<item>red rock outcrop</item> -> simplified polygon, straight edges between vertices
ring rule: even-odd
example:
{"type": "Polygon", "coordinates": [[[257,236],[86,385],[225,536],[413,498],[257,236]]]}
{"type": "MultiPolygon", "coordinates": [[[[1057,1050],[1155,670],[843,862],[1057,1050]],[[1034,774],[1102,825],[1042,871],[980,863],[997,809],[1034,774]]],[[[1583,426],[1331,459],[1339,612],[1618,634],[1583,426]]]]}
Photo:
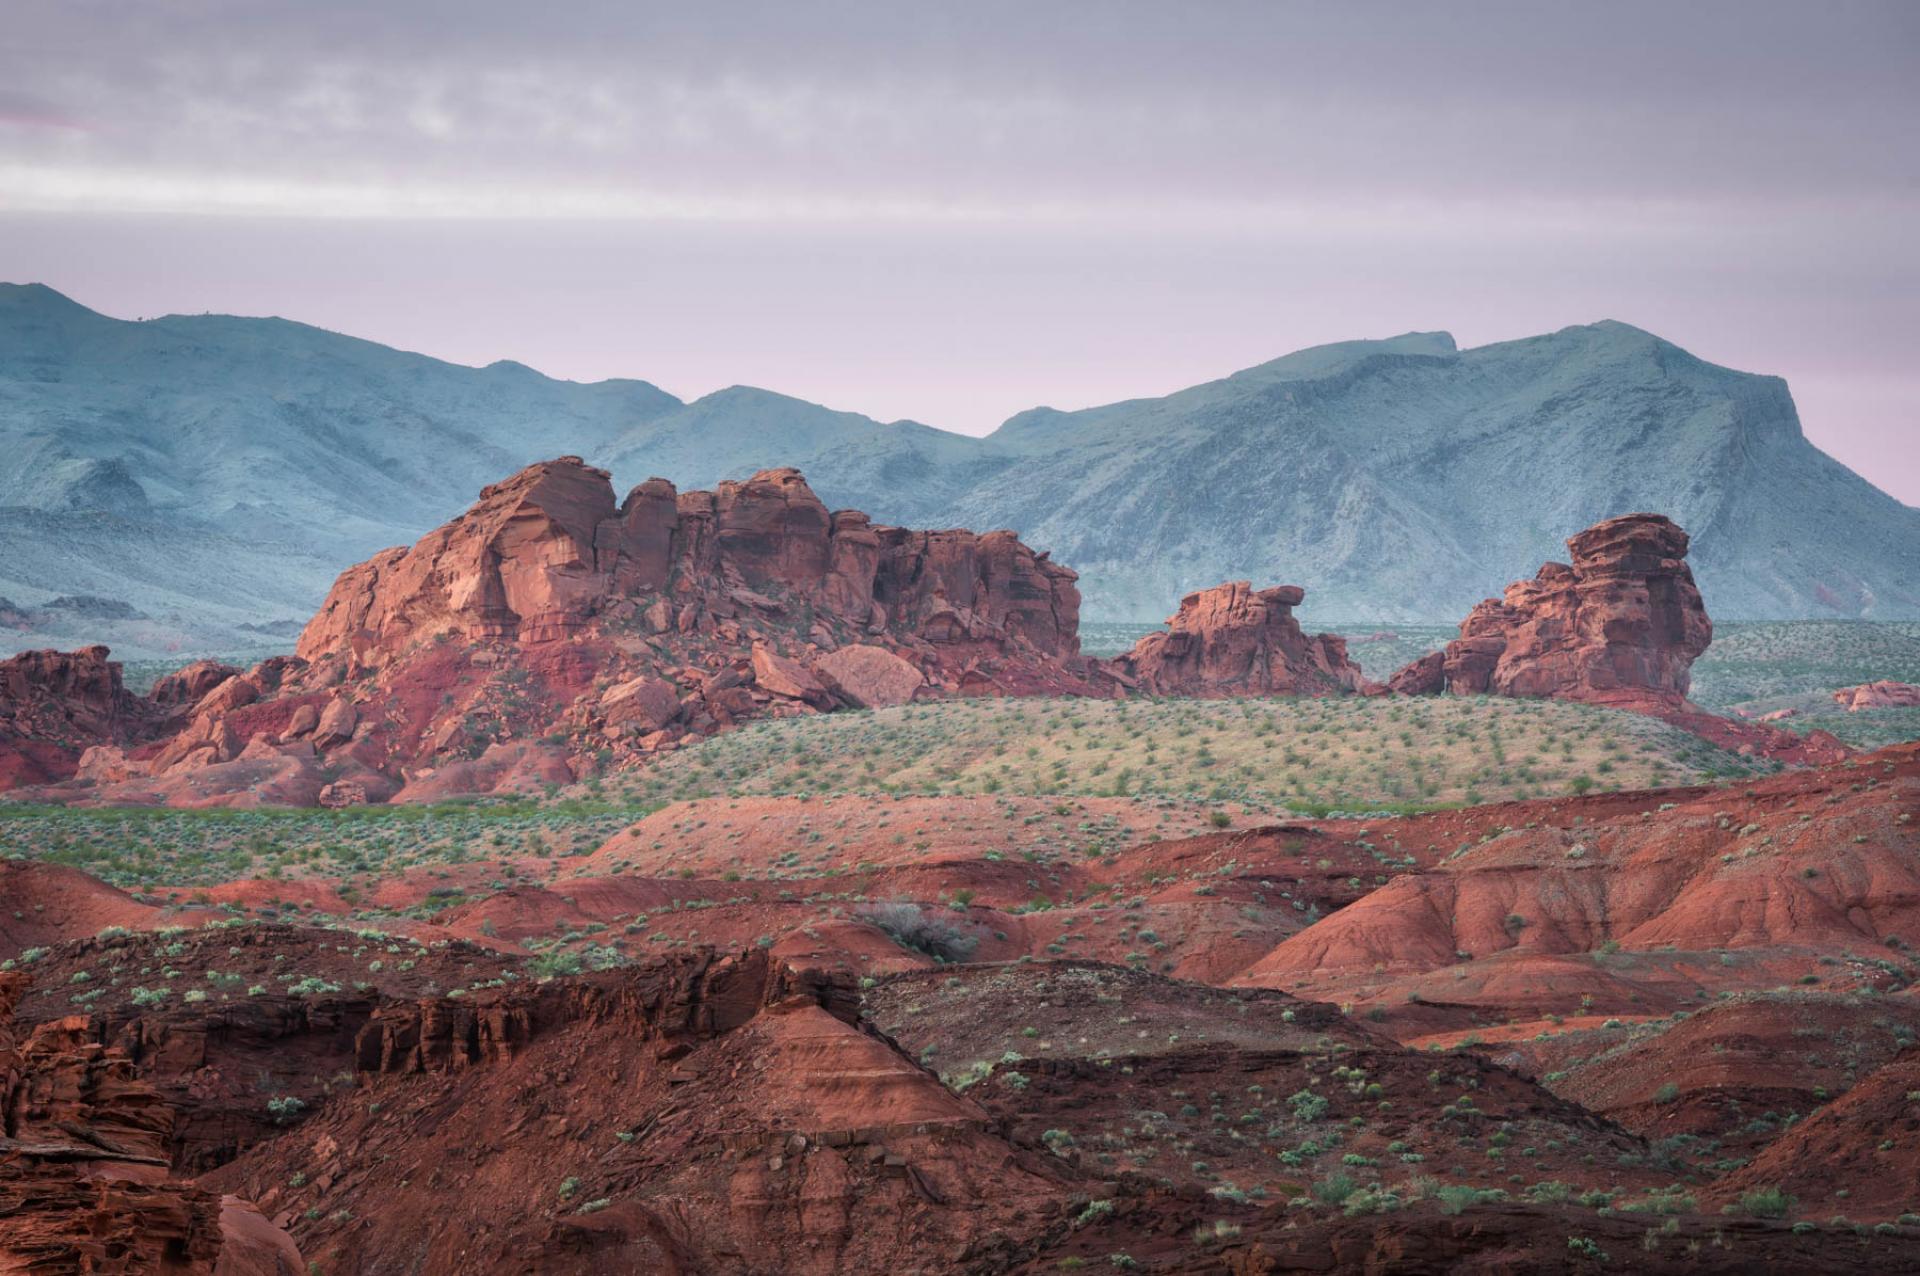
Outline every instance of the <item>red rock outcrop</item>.
{"type": "Polygon", "coordinates": [[[21,687],[8,698],[53,763],[22,746],[0,752],[15,761],[0,788],[80,777],[46,796],[66,801],[219,805],[410,800],[561,784],[759,717],[898,704],[922,695],[1112,694],[1120,685],[1079,653],[1076,576],[1005,532],[921,531],[875,526],[858,511],[829,512],[794,469],[778,469],[692,493],[652,478],[616,504],[608,475],[571,457],[532,466],[484,491],[473,508],[408,548],[390,549],[344,572],[289,656],[243,671],[204,661],[161,680],[150,699],[126,696],[103,649],[19,658],[21,687]]]}
{"type": "Polygon", "coordinates": [[[1784,1191],[1808,1214],[1844,1211],[1849,1218],[1884,1222],[1909,1213],[1916,1189],[1920,1187],[1920,1117],[1915,1114],[1915,1092],[1920,1089],[1920,1056],[1910,1051],[1867,1075],[1852,1090],[1787,1131],[1758,1156],[1710,1190],[1716,1199],[1733,1204],[1752,1191],[1784,1191]]]}
{"type": "Polygon", "coordinates": [[[203,660],[194,662],[156,680],[147,697],[160,707],[193,707],[218,686],[242,672],[236,667],[212,660],[203,660]]]}
{"type": "Polygon", "coordinates": [[[998,1232],[1037,1230],[1036,1207],[1058,1214],[1067,1194],[1051,1157],[1011,1145],[974,1101],[952,1093],[861,1019],[852,979],[795,973],[756,950],[725,956],[698,950],[617,972],[387,1008],[361,1030],[358,1066],[368,1103],[332,1104],[279,1139],[258,1146],[205,1181],[257,1194],[323,1265],[445,1272],[861,1272],[971,1269],[971,1248],[1005,1243],[998,1232]]]}
{"type": "Polygon", "coordinates": [[[298,1250],[284,1232],[268,1224],[248,1203],[169,1178],[165,1150],[173,1114],[152,1087],[139,1080],[126,1054],[91,1041],[85,1016],[43,1022],[21,1041],[12,1030],[13,1009],[27,981],[21,975],[0,973],[0,1270],[24,1273],[175,1274],[179,1276],[296,1276],[303,1268],[298,1250]]]}
{"type": "Polygon", "coordinates": [[[1344,638],[1331,634],[1306,635],[1291,614],[1305,595],[1301,586],[1284,585],[1256,591],[1244,580],[1188,594],[1168,622],[1169,630],[1146,635],[1114,662],[1118,669],[1151,694],[1206,697],[1314,694],[1361,691],[1369,687],[1360,668],[1348,659],[1344,638]]]}
{"type": "Polygon", "coordinates": [[[1837,690],[1834,694],[1834,700],[1852,712],[1879,708],[1920,706],[1920,686],[1892,680],[1881,680],[1837,690]]]}
{"type": "Polygon", "coordinates": [[[661,478],[639,485],[616,507],[608,475],[572,457],[533,466],[485,491],[475,507],[410,548],[389,550],[344,573],[299,641],[298,656],[310,662],[342,662],[350,672],[391,664],[421,642],[445,637],[535,644],[565,638],[597,621],[629,621],[643,614],[654,631],[705,632],[738,615],[777,618],[785,628],[831,636],[832,627],[936,644],[984,641],[1022,645],[1056,659],[1077,655],[1078,596],[1072,572],[1023,546],[1012,533],[922,532],[871,526],[865,515],[849,511],[830,514],[795,469],[772,470],[707,491],[678,492],[661,478]],[[652,595],[664,596],[666,609],[646,605],[652,595]]]}
{"type": "Polygon", "coordinates": [[[1568,539],[1572,565],[1547,562],[1533,579],[1509,584],[1503,598],[1483,600],[1462,622],[1458,639],[1402,668],[1386,683],[1389,691],[1412,695],[1440,693],[1556,698],[1610,706],[1658,716],[1728,748],[1799,762],[1832,761],[1849,751],[1829,733],[1813,732],[1804,737],[1779,728],[1720,718],[1687,701],[1691,664],[1712,642],[1712,625],[1686,560],[1687,533],[1663,515],[1637,513],[1605,520],[1568,539]]]}
{"type": "Polygon", "coordinates": [[[864,644],[855,644],[824,654],[815,662],[814,673],[845,700],[858,707],[883,708],[910,702],[925,684],[925,678],[913,664],[882,648],[864,644]]]}
{"type": "Polygon", "coordinates": [[[1461,638],[1398,672],[1388,686],[1411,695],[1434,692],[1554,697],[1640,709],[1683,704],[1690,684],[1689,666],[1711,642],[1712,626],[1685,559],[1688,535],[1663,515],[1635,514],[1603,521],[1567,541],[1573,564],[1546,563],[1534,579],[1509,584],[1503,599],[1487,599],[1475,607],[1461,626],[1461,638]]]}
{"type": "MultiPolygon", "coordinates": [[[[1828,766],[1783,772],[1738,789],[1660,790],[1474,809],[1485,832],[1471,838],[1461,828],[1455,850],[1428,871],[1404,874],[1280,944],[1239,976],[1238,981],[1363,1006],[1372,1020],[1467,1028],[1480,1019],[1659,1013],[1684,1005],[1710,981],[1728,990],[1773,989],[1803,974],[1811,955],[1885,943],[1891,952],[1920,941],[1920,880],[1907,813],[1920,795],[1920,744],[1905,744],[1828,766]],[[1677,953],[1739,953],[1696,975],[1701,963],[1677,953]]],[[[1411,842],[1420,816],[1394,832],[1411,842]]]]}
{"type": "Polygon", "coordinates": [[[70,652],[47,650],[27,651],[0,662],[0,789],[67,778],[75,774],[81,753],[91,744],[123,741],[143,724],[150,706],[123,687],[121,665],[108,659],[109,649],[101,645],[70,652]]]}

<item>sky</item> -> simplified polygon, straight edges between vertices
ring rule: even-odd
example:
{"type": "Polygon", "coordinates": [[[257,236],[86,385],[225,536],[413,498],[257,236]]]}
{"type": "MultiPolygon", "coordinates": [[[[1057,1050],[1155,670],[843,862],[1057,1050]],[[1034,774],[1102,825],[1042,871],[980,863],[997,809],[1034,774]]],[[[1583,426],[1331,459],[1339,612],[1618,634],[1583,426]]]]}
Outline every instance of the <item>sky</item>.
{"type": "Polygon", "coordinates": [[[1651,330],[1717,363],[1787,377],[1810,439],[1906,502],[1920,495],[1920,4],[1897,2],[1321,3],[596,3],[169,0],[9,0],[0,45],[0,280],[41,282],[122,318],[208,311],[283,316],[468,364],[511,358],[569,379],[640,376],[686,398],[745,382],[841,408],[979,434],[1033,405],[1070,408],[1171,391],[1316,343],[1445,328],[1467,347],[1611,317],[1651,330]]]}

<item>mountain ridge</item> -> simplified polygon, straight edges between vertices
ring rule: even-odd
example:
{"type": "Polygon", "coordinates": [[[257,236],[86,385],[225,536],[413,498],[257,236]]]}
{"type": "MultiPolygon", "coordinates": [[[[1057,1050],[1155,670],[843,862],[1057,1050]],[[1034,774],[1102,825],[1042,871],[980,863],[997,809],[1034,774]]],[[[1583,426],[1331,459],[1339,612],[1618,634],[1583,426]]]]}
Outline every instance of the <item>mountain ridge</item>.
{"type": "Polygon", "coordinates": [[[686,402],[643,379],[564,382],[508,358],[473,368],[281,318],[183,314],[133,322],[104,316],[42,284],[0,284],[0,438],[12,459],[0,481],[21,561],[0,566],[0,593],[33,605],[64,572],[121,590],[158,624],[138,638],[116,633],[19,635],[17,646],[80,637],[216,649],[235,634],[207,617],[284,621],[299,598],[315,606],[337,570],[383,547],[407,543],[471,501],[479,488],[535,460],[574,453],[612,470],[623,489],[654,474],[696,488],[782,464],[801,468],[830,504],[903,525],[1009,528],[1081,572],[1089,620],[1153,620],[1187,593],[1229,579],[1301,581],[1318,615],[1392,623],[1453,617],[1557,550],[1563,529],[1642,509],[1668,513],[1694,535],[1696,567],[1717,614],[1731,618],[1920,617],[1920,516],[1807,442],[1784,379],[1716,366],[1645,330],[1611,319],[1465,350],[1445,331],[1311,346],[1169,394],[1077,409],[1028,408],[982,438],[830,408],[759,387],[736,384],[686,402]],[[35,542],[22,513],[111,516],[121,533],[176,547],[205,585],[206,618],[180,594],[146,598],[103,536],[35,542]],[[298,546],[270,600],[252,592],[282,546],[298,546]],[[235,566],[255,542],[262,562],[235,566]]]}

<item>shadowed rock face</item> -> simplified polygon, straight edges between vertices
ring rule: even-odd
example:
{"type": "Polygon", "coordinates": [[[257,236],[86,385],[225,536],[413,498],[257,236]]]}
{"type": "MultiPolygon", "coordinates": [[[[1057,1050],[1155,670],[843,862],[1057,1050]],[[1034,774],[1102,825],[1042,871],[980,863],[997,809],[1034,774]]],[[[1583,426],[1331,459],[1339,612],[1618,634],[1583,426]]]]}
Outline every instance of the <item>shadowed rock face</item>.
{"type": "Polygon", "coordinates": [[[1368,686],[1359,667],[1348,660],[1344,638],[1331,634],[1305,635],[1291,612],[1303,599],[1305,590],[1288,584],[1255,591],[1247,581],[1236,581],[1185,596],[1167,631],[1146,635],[1116,661],[1117,667],[1153,694],[1214,697],[1240,695],[1313,694],[1361,690],[1368,686]]]}
{"type": "Polygon", "coordinates": [[[90,1038],[86,1016],[48,1020],[21,1036],[13,1031],[13,1009],[28,980],[19,974],[0,973],[0,1268],[10,1272],[168,1273],[180,1276],[269,1276],[301,1270],[300,1253],[283,1231],[268,1224],[251,1205],[169,1177],[166,1147],[174,1114],[121,1050],[102,1047],[90,1038]]]}
{"type": "Polygon", "coordinates": [[[1688,535],[1668,518],[1652,514],[1633,514],[1601,522],[1568,540],[1573,565],[1546,563],[1533,580],[1513,582],[1500,600],[1488,599],[1476,606],[1462,624],[1460,639],[1397,672],[1389,686],[1404,693],[1488,694],[1569,699],[1640,709],[1682,706],[1690,684],[1690,665],[1711,643],[1712,626],[1685,559],[1688,535]]]}
{"type": "Polygon", "coordinates": [[[780,1272],[811,1273],[990,1269],[962,1260],[974,1246],[1006,1245],[1001,1233],[1031,1234],[1044,1214],[1059,1215],[1069,1192],[1051,1157],[1012,1144],[972,1100],[953,1093],[863,1021],[851,976],[793,970],[758,950],[724,955],[698,950],[624,970],[502,990],[477,999],[434,998],[384,1007],[358,1034],[356,1069],[378,1119],[335,1107],[205,1177],[299,1220],[305,1247],[324,1265],[363,1271],[392,1266],[423,1272],[780,1272]],[[308,1175],[345,1207],[338,1218],[300,1215],[308,1175]],[[570,1182],[558,1208],[545,1184],[556,1168],[578,1174],[570,1182]],[[499,1140],[482,1162],[464,1149],[499,1140]]]}

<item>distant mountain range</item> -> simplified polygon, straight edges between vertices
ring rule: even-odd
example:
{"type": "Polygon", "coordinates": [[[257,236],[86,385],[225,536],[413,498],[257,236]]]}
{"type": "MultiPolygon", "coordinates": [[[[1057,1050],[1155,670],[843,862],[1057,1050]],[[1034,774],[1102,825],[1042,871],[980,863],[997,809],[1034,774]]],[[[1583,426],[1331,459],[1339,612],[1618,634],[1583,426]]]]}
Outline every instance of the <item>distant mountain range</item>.
{"type": "Polygon", "coordinates": [[[312,611],[339,569],[386,545],[408,542],[470,504],[480,488],[532,460],[574,452],[610,469],[623,487],[655,474],[691,488],[777,465],[798,465],[827,502],[904,524],[1011,528],[1081,572],[1088,619],[1160,619],[1190,590],[1234,578],[1305,585],[1305,615],[1375,622],[1457,619],[1472,603],[1559,553],[1565,536],[1610,515],[1645,509],[1669,514],[1694,534],[1693,563],[1711,611],[1720,618],[1920,617],[1920,514],[1808,444],[1783,380],[1711,366],[1651,334],[1612,321],[1463,351],[1443,332],[1315,347],[1176,394],[1075,411],[1033,408],[981,439],[828,409],[764,390],[736,386],[686,404],[643,380],[565,383],[509,362],[471,369],[278,319],[180,315],[135,323],[104,317],[39,284],[0,287],[0,648],[105,640],[134,657],[274,643],[312,611]]]}

